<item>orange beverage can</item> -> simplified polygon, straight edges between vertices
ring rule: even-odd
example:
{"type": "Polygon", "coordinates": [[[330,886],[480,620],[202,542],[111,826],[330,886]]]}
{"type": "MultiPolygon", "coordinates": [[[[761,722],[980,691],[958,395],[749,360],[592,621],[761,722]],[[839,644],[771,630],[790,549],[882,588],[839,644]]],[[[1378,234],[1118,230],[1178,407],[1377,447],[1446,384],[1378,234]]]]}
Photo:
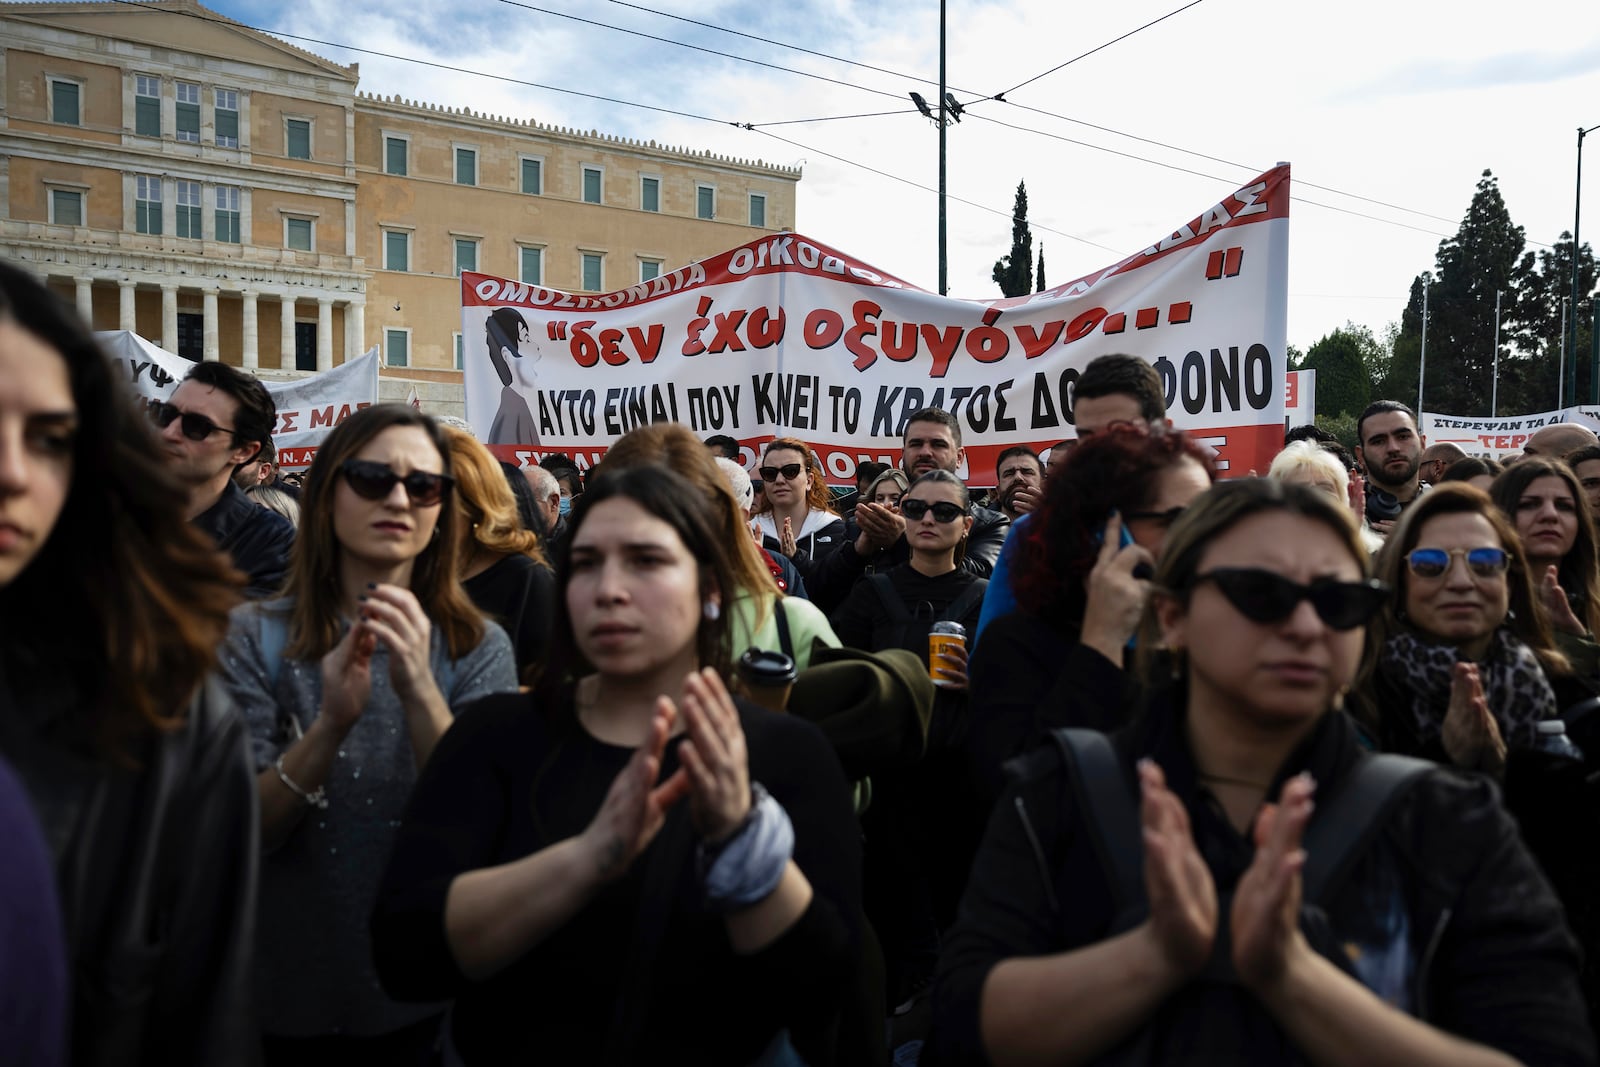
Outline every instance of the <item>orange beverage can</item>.
{"type": "Polygon", "coordinates": [[[964,648],[966,644],[966,632],[964,626],[956,622],[941,621],[933,624],[929,634],[929,673],[934,685],[941,687],[951,687],[953,683],[938,673],[940,667],[948,668],[950,664],[944,658],[946,649],[951,646],[960,646],[964,648]]]}

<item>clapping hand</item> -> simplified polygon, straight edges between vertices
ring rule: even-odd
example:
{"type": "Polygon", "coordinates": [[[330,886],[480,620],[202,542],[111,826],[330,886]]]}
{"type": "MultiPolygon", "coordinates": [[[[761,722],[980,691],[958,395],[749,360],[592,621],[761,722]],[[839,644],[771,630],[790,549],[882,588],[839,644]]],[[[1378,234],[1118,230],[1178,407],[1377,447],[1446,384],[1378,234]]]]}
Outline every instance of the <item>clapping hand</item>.
{"type": "Polygon", "coordinates": [[[1441,742],[1452,762],[1460,767],[1485,771],[1497,775],[1503,772],[1506,759],[1506,746],[1497,723],[1487,704],[1477,666],[1469,663],[1458,663],[1454,666],[1449,704],[1441,731],[1441,742]]]}

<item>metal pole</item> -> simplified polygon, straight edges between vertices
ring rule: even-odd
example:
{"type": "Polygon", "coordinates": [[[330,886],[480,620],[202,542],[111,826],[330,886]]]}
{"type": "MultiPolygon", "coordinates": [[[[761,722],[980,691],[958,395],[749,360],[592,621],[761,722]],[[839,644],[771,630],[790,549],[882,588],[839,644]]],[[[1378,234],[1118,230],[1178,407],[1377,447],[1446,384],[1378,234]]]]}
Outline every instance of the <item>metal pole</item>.
{"type": "Polygon", "coordinates": [[[945,113],[946,79],[946,0],[940,0],[940,66],[938,95],[935,110],[939,123],[939,192],[938,215],[938,293],[943,296],[948,293],[947,276],[946,165],[946,138],[948,121],[945,113]]]}
{"type": "Polygon", "coordinates": [[[1419,360],[1419,385],[1416,412],[1417,418],[1421,420],[1424,409],[1424,387],[1427,331],[1429,313],[1428,306],[1431,283],[1431,273],[1424,272],[1423,277],[1424,288],[1423,295],[1421,350],[1419,360]]]}
{"type": "MultiPolygon", "coordinates": [[[[1600,297],[1595,297],[1592,302],[1591,317],[1591,404],[1600,404],[1600,329],[1595,328],[1600,322],[1600,297]]],[[[1573,313],[1574,324],[1574,337],[1576,334],[1576,321],[1578,316],[1576,306],[1573,313]]],[[[1576,364],[1577,356],[1575,351],[1573,360],[1576,364]]]]}
{"type": "Polygon", "coordinates": [[[1600,129],[1599,125],[1587,129],[1577,128],[1577,155],[1574,221],[1572,237],[1572,254],[1573,258],[1571,287],[1572,315],[1570,342],[1574,357],[1569,373],[1568,394],[1577,400],[1577,327],[1579,303],[1579,266],[1581,199],[1581,166],[1583,142],[1587,133],[1600,129]]]}
{"type": "Polygon", "coordinates": [[[1558,367],[1558,397],[1557,410],[1564,408],[1565,360],[1567,345],[1567,325],[1568,297],[1563,296],[1561,303],[1560,352],[1558,367]]]}
{"type": "Polygon", "coordinates": [[[1501,299],[1502,291],[1497,290],[1497,295],[1495,311],[1494,348],[1492,390],[1491,417],[1497,417],[1498,366],[1499,358],[1498,338],[1500,322],[1501,299]]]}

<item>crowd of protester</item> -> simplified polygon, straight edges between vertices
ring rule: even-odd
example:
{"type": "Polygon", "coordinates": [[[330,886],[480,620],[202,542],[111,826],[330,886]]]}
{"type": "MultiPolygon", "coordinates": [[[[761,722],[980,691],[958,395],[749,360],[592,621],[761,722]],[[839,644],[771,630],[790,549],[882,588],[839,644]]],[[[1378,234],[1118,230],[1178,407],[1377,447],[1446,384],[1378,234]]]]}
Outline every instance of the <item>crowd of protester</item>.
{"type": "Polygon", "coordinates": [[[25,1067],[78,1065],[885,1064],[1595,1064],[1600,913],[1600,441],[1579,425],[1543,429],[1507,467],[1420,440],[1414,411],[1380,400],[1360,415],[1353,453],[1316,429],[1296,431],[1262,477],[1220,477],[1211,452],[1170,425],[1155,371],[1132,355],[1095,358],[1075,385],[1075,436],[1043,453],[1008,447],[968,491],[961,423],[936,407],[906,417],[899,467],[865,462],[837,494],[805,441],[778,436],[756,453],[671,423],[635,428],[587,472],[560,454],[523,470],[499,461],[466,429],[399,404],[368,407],[333,427],[302,477],[277,466],[272,396],[246,372],[201,362],[163,403],[136,403],[75,313],[26,274],[0,263],[0,839],[0,1060],[25,1067]]]}

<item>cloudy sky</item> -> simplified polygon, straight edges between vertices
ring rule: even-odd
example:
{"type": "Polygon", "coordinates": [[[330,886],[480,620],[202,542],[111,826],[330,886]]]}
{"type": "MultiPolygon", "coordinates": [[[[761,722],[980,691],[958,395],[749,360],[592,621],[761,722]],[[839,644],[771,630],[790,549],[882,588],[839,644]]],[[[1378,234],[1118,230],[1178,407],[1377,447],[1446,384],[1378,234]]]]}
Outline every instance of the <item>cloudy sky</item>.
{"type": "MultiPolygon", "coordinates": [[[[1352,0],[1282,4],[1223,0],[1124,0],[1114,3],[948,0],[948,85],[970,112],[948,135],[949,290],[952,296],[997,297],[990,269],[1009,248],[1011,205],[1018,180],[1027,181],[1036,249],[1042,242],[1051,285],[1085,274],[1150,244],[1278,160],[1294,164],[1288,341],[1304,348],[1348,319],[1380,331],[1401,314],[1413,275],[1432,266],[1439,240],[1454,233],[1484,169],[1496,174],[1513,220],[1525,228],[1531,248],[1552,244],[1573,222],[1577,127],[1600,125],[1600,22],[1593,0],[1525,0],[1512,6],[1475,0],[1352,0]]],[[[908,91],[936,98],[940,16],[936,0],[804,0],[782,5],[759,0],[417,0],[211,0],[208,6],[338,61],[361,63],[361,89],[802,167],[797,229],[929,290],[937,288],[937,128],[912,110],[908,91]]],[[[1600,239],[1600,130],[1590,137],[1584,236],[1600,239]]]]}

